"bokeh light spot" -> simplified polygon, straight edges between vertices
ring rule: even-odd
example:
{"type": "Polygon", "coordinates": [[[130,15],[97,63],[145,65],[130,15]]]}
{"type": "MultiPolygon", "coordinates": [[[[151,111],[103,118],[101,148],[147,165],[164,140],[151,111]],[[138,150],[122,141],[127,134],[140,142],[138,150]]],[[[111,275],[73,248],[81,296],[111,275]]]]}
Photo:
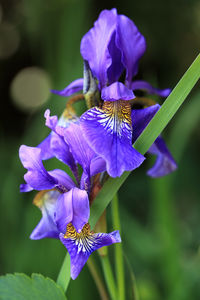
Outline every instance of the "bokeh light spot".
{"type": "Polygon", "coordinates": [[[51,87],[49,75],[43,70],[37,67],[29,67],[22,70],[16,75],[11,84],[11,95],[14,102],[19,108],[26,111],[30,111],[40,106],[45,103],[48,99],[50,95],[50,91],[51,87]]]}

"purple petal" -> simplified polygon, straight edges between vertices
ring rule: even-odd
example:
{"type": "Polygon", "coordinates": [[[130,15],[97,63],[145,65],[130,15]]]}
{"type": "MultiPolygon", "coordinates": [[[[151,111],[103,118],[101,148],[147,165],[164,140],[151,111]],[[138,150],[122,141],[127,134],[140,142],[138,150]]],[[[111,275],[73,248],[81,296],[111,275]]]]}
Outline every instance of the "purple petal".
{"type": "Polygon", "coordinates": [[[64,135],[65,140],[68,145],[71,152],[76,162],[80,164],[85,171],[89,174],[90,172],[90,166],[91,160],[95,157],[95,153],[94,152],[88,144],[83,134],[80,124],[72,124],[65,130],[64,135]]]}
{"type": "Polygon", "coordinates": [[[69,223],[66,235],[60,234],[60,239],[61,241],[67,249],[70,255],[71,263],[71,276],[73,280],[76,279],[92,252],[102,247],[112,245],[110,244],[121,242],[121,240],[118,230],[108,234],[104,233],[100,233],[94,234],[90,232],[89,224],[86,224],[83,228],[82,232],[79,235],[69,223]]]}
{"type": "Polygon", "coordinates": [[[108,78],[108,83],[111,84],[116,81],[118,81],[124,69],[124,67],[122,63],[121,62],[121,52],[116,46],[116,33],[115,31],[108,46],[108,48],[110,55],[112,59],[112,63],[107,72],[108,78]]]}
{"type": "Polygon", "coordinates": [[[148,124],[159,109],[160,107],[161,106],[157,104],[143,109],[132,109],[131,116],[132,120],[133,134],[133,142],[137,141],[136,140],[148,124]]]}
{"type": "Polygon", "coordinates": [[[47,172],[58,181],[58,186],[61,186],[61,190],[63,186],[65,190],[67,190],[65,189],[69,190],[74,187],[75,187],[75,183],[74,182],[68,174],[62,170],[58,169],[57,169],[47,172]]]}
{"type": "Polygon", "coordinates": [[[68,165],[71,169],[73,172],[76,168],[76,165],[72,154],[70,151],[69,147],[66,142],[65,142],[63,137],[61,137],[55,133],[52,134],[51,144],[51,148],[53,153],[55,157],[64,163],[68,165]]]}
{"type": "Polygon", "coordinates": [[[72,223],[75,228],[76,228],[77,232],[80,232],[82,228],[88,221],[90,212],[88,195],[86,191],[79,189],[75,187],[70,190],[70,191],[65,193],[59,197],[57,204],[55,219],[56,224],[57,224],[59,231],[65,233],[68,223],[72,223]]]}
{"type": "Polygon", "coordinates": [[[20,192],[28,192],[33,190],[33,189],[30,185],[26,184],[21,184],[20,187],[20,192]]]}
{"type": "Polygon", "coordinates": [[[148,170],[147,174],[152,177],[161,177],[166,175],[176,170],[177,169],[177,165],[167,147],[164,141],[161,137],[158,137],[154,143],[150,148],[148,151],[150,153],[157,156],[156,162],[155,163],[153,167],[149,170],[148,170]]]}
{"type": "Polygon", "coordinates": [[[168,97],[171,92],[171,89],[167,88],[168,89],[158,89],[151,86],[148,82],[140,80],[141,81],[137,80],[139,81],[133,81],[131,84],[131,89],[134,90],[144,90],[148,92],[150,94],[156,94],[162,97],[168,97]]]}
{"type": "Polygon", "coordinates": [[[48,174],[48,173],[45,169],[42,163],[41,156],[41,149],[34,147],[30,147],[23,145],[19,148],[19,153],[20,159],[23,165],[28,171],[24,176],[25,182],[29,185],[34,189],[38,190],[51,189],[55,187],[55,186],[58,182],[55,178],[48,174]]]}
{"type": "Polygon", "coordinates": [[[94,76],[98,78],[101,88],[106,85],[108,80],[107,75],[107,69],[111,66],[112,60],[111,56],[108,49],[111,39],[113,34],[116,29],[117,14],[115,9],[111,10],[103,10],[99,16],[98,20],[94,23],[94,27],[87,32],[82,39],[81,44],[81,54],[85,60],[87,60],[89,64],[94,76]]]}
{"type": "Polygon", "coordinates": [[[83,78],[79,78],[81,79],[77,79],[67,86],[67,87],[60,91],[56,90],[51,90],[52,93],[65,97],[70,96],[75,93],[78,92],[83,89],[83,78]]]}
{"type": "Polygon", "coordinates": [[[31,239],[36,240],[44,238],[59,238],[59,232],[57,227],[54,221],[54,216],[56,204],[58,198],[60,194],[58,191],[52,190],[53,191],[43,192],[38,193],[34,200],[34,204],[39,207],[42,213],[42,217],[40,221],[36,227],[33,231],[30,236],[31,239]]]}
{"type": "Polygon", "coordinates": [[[115,177],[120,176],[125,171],[130,171],[138,167],[142,163],[145,158],[138,152],[132,147],[132,128],[130,114],[130,104],[125,101],[118,101],[112,102],[108,101],[104,103],[103,109],[101,109],[96,107],[89,110],[81,116],[81,125],[85,136],[88,142],[95,152],[100,156],[106,161],[107,171],[111,177],[115,177]]]}
{"type": "Polygon", "coordinates": [[[138,71],[138,66],[139,60],[144,53],[146,49],[146,43],[144,38],[138,30],[134,23],[128,18],[126,16],[122,15],[118,15],[117,23],[116,40],[116,44],[119,49],[120,49],[122,56],[122,62],[124,66],[126,69],[126,80],[129,85],[130,86],[132,79],[132,78],[138,71]]]}
{"type": "MultiPolygon", "coordinates": [[[[45,115],[46,120],[46,124],[53,132],[51,133],[51,137],[49,146],[53,155],[54,156],[61,161],[66,164],[74,171],[76,168],[75,162],[73,157],[69,149],[69,148],[68,144],[64,141],[63,135],[64,133],[64,129],[68,127],[71,123],[69,119],[65,117],[65,110],[64,112],[59,120],[58,120],[57,116],[50,116],[50,110],[46,110],[45,115]]],[[[76,121],[78,120],[77,118],[76,121]]]]}
{"type": "Polygon", "coordinates": [[[130,100],[136,97],[134,95],[132,91],[133,90],[128,89],[123,83],[119,82],[116,82],[111,85],[102,89],[101,96],[104,101],[108,101],[125,100],[130,100]]]}
{"type": "Polygon", "coordinates": [[[41,156],[42,160],[46,160],[52,158],[54,155],[50,146],[52,134],[50,133],[37,147],[41,149],[41,156]]]}

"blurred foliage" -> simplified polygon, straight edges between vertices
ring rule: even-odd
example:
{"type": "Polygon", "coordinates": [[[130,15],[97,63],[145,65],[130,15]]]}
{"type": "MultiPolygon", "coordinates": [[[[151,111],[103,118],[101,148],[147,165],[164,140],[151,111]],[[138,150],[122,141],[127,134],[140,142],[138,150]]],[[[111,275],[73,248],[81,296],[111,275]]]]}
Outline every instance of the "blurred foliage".
{"type": "MultiPolygon", "coordinates": [[[[0,59],[0,91],[2,104],[0,126],[1,187],[0,192],[0,223],[1,233],[0,266],[1,274],[16,272],[23,272],[29,275],[34,272],[56,279],[65,254],[65,249],[59,241],[49,240],[31,241],[28,237],[40,218],[40,211],[31,204],[35,193],[19,194],[19,184],[23,182],[24,170],[18,158],[18,149],[21,144],[35,146],[50,132],[45,128],[43,115],[46,107],[50,108],[53,114],[60,114],[65,105],[65,100],[53,95],[46,103],[34,110],[24,112],[15,105],[10,96],[10,86],[17,73],[25,67],[36,66],[47,71],[51,79],[52,88],[61,89],[73,80],[82,76],[82,61],[79,49],[81,37],[90,28],[102,9],[116,7],[119,13],[125,14],[134,21],[147,40],[147,52],[141,60],[138,78],[142,78],[161,88],[174,86],[199,52],[200,6],[198,0],[170,0],[165,3],[158,0],[130,1],[52,0],[48,1],[30,0],[19,1],[3,0],[0,4],[0,26],[6,22],[13,25],[19,36],[19,46],[10,57],[0,59]]],[[[163,134],[173,155],[179,164],[178,170],[166,178],[158,179],[150,179],[144,174],[153,161],[149,158],[142,167],[132,173],[119,192],[123,247],[126,258],[135,274],[140,300],[173,300],[200,299],[200,250],[200,225],[199,174],[200,156],[199,133],[200,95],[199,86],[196,86],[186,102],[169,125],[163,134]]],[[[98,293],[87,267],[85,267],[76,281],[71,281],[68,292],[69,299],[98,299],[98,293]]],[[[127,283],[127,299],[131,298],[131,277],[129,267],[125,263],[127,283]]],[[[49,169],[59,166],[53,159],[47,165],[49,169]]],[[[111,231],[110,212],[108,208],[108,223],[111,231]]],[[[100,268],[98,257],[94,254],[96,261],[100,268]]]]}

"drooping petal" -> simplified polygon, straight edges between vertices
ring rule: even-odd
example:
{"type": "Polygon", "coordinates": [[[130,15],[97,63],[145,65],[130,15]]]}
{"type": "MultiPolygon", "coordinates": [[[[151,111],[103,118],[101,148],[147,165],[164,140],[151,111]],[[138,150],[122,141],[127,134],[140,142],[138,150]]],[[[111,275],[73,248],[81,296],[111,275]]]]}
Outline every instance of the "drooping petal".
{"type": "Polygon", "coordinates": [[[23,145],[19,148],[19,153],[20,159],[24,167],[28,170],[26,174],[24,176],[25,182],[29,185],[34,189],[38,190],[51,189],[55,187],[58,183],[57,179],[51,176],[45,169],[42,163],[41,156],[41,149],[34,147],[30,147],[23,145]]]}
{"type": "Polygon", "coordinates": [[[148,82],[140,80],[136,81],[133,81],[131,84],[131,88],[133,91],[136,90],[144,90],[148,92],[150,94],[156,94],[162,97],[168,97],[171,92],[171,89],[167,88],[168,89],[161,89],[155,88],[148,83],[148,82]]]}
{"type": "Polygon", "coordinates": [[[156,104],[157,105],[150,106],[143,109],[132,109],[131,116],[132,120],[133,136],[133,142],[137,141],[136,140],[148,124],[159,109],[160,107],[160,105],[156,104]]]}
{"type": "Polygon", "coordinates": [[[132,81],[132,77],[138,72],[138,68],[139,60],[144,53],[146,49],[146,43],[144,38],[135,25],[129,18],[123,15],[118,15],[117,18],[116,44],[116,46],[120,49],[122,57],[122,62],[126,70],[126,81],[128,85],[129,88],[130,86],[132,81]]]}
{"type": "Polygon", "coordinates": [[[44,238],[59,238],[59,232],[57,227],[54,221],[54,216],[56,205],[57,200],[60,195],[61,194],[57,191],[53,190],[49,191],[42,191],[37,194],[35,198],[33,203],[40,209],[42,213],[42,217],[40,221],[33,231],[30,236],[31,239],[36,240],[44,238]]]}
{"type": "Polygon", "coordinates": [[[102,89],[101,96],[104,101],[108,101],[125,100],[130,100],[136,97],[134,95],[132,91],[133,90],[128,89],[123,83],[119,82],[116,82],[111,85],[102,89]]]}
{"type": "Polygon", "coordinates": [[[166,175],[176,170],[177,169],[177,165],[171,154],[167,148],[167,147],[164,141],[161,137],[158,137],[148,151],[150,153],[157,156],[156,162],[155,163],[153,167],[149,170],[148,170],[147,174],[152,177],[161,177],[166,175]]]}
{"type": "Polygon", "coordinates": [[[56,90],[51,90],[51,92],[60,96],[66,97],[70,96],[75,93],[78,92],[83,89],[83,78],[79,78],[81,79],[77,79],[68,85],[67,87],[60,91],[56,90]]]}
{"type": "Polygon", "coordinates": [[[98,79],[100,84],[100,88],[106,85],[108,80],[107,71],[110,66],[111,66],[112,62],[112,58],[109,52],[108,47],[111,41],[112,36],[116,29],[117,14],[115,9],[111,10],[103,10],[100,14],[98,20],[94,23],[94,27],[87,32],[82,39],[80,49],[82,57],[89,63],[91,69],[94,76],[98,79]]]}
{"type": "Polygon", "coordinates": [[[79,274],[92,252],[104,246],[108,246],[112,244],[122,242],[118,230],[108,234],[104,233],[91,233],[89,224],[85,225],[80,233],[77,233],[75,229],[72,224],[68,224],[66,234],[60,234],[60,239],[61,241],[67,249],[70,255],[71,263],[71,277],[74,281],[79,274]]]}
{"type": "Polygon", "coordinates": [[[106,162],[107,171],[111,177],[121,176],[124,171],[130,171],[138,167],[142,163],[145,158],[132,147],[132,135],[131,112],[130,104],[126,101],[121,100],[112,102],[108,101],[104,102],[103,109],[98,108],[96,107],[89,110],[81,116],[81,126],[84,134],[89,144],[97,154],[103,158],[106,162]]]}
{"type": "Polygon", "coordinates": [[[55,221],[57,225],[60,232],[65,233],[68,223],[72,223],[74,227],[75,227],[77,232],[81,231],[83,226],[88,222],[90,211],[89,205],[89,201],[87,193],[85,190],[81,190],[75,187],[70,190],[70,191],[63,194],[59,197],[57,204],[56,210],[55,221]]]}

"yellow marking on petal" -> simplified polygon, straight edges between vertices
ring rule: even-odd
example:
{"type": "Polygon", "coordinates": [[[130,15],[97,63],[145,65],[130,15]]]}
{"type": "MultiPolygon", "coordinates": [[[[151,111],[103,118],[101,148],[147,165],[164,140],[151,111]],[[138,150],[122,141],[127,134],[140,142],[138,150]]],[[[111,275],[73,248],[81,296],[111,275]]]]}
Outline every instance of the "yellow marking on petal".
{"type": "Polygon", "coordinates": [[[82,229],[80,233],[77,232],[75,228],[72,224],[73,223],[69,223],[67,226],[67,230],[64,236],[64,238],[77,239],[82,239],[87,237],[94,234],[93,233],[92,231],[90,231],[90,227],[89,223],[86,223],[82,229]]]}
{"type": "Polygon", "coordinates": [[[105,101],[102,108],[106,115],[110,116],[112,118],[118,117],[117,118],[121,124],[122,121],[123,122],[127,122],[125,123],[131,124],[131,106],[129,102],[130,101],[121,100],[117,100],[119,101],[105,101]]]}
{"type": "Polygon", "coordinates": [[[51,191],[53,191],[56,189],[52,189],[48,190],[43,190],[37,193],[33,200],[33,204],[39,208],[42,208],[44,204],[45,200],[48,200],[46,199],[50,196],[46,195],[51,191]]]}

